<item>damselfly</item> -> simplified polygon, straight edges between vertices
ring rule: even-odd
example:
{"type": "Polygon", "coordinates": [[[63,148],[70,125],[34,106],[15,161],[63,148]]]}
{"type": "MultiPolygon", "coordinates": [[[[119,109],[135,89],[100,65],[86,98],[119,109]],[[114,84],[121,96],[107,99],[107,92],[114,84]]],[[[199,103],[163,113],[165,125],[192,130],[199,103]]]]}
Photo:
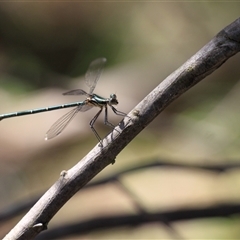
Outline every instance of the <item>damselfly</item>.
{"type": "Polygon", "coordinates": [[[85,80],[86,84],[89,88],[88,93],[81,89],[77,89],[69,91],[62,95],[85,95],[86,97],[85,101],[71,103],[67,104],[48,107],[11,113],[5,114],[0,115],[0,120],[7,118],[15,117],[20,116],[55,110],[65,108],[76,107],[64,115],[53,124],[46,134],[45,140],[51,139],[55,137],[61,133],[75,116],[79,112],[83,112],[87,111],[93,107],[99,107],[100,109],[90,122],[90,127],[102,146],[101,138],[95,129],[94,124],[104,108],[105,110],[104,124],[114,128],[114,125],[108,121],[108,105],[116,115],[125,116],[127,115],[112,106],[118,104],[118,102],[116,94],[111,94],[109,98],[104,98],[94,93],[93,92],[95,88],[101,74],[104,66],[106,62],[106,58],[98,58],[91,63],[85,75],[85,80]]]}

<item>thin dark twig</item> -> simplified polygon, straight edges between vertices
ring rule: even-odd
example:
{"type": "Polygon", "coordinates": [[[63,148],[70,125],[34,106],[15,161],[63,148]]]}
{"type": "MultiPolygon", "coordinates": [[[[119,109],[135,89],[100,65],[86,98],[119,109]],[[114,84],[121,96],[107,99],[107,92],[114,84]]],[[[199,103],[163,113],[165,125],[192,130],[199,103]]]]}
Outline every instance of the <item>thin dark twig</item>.
{"type": "Polygon", "coordinates": [[[50,229],[50,230],[39,235],[36,240],[50,240],[57,239],[65,237],[69,237],[72,235],[82,235],[100,229],[108,229],[125,226],[130,227],[135,227],[144,224],[157,222],[166,226],[166,224],[171,224],[177,221],[182,221],[186,220],[207,218],[214,217],[229,217],[236,214],[240,214],[240,204],[228,203],[218,205],[210,205],[202,208],[196,207],[183,208],[179,209],[163,211],[151,213],[140,213],[133,215],[125,214],[117,215],[109,217],[100,217],[85,221],[81,221],[63,225],[50,229]]]}
{"type": "Polygon", "coordinates": [[[34,206],[20,221],[5,237],[4,240],[9,239],[32,239],[39,233],[47,228],[48,223],[64,204],[80,189],[104,168],[114,162],[115,158],[124,148],[132,140],[155,118],[174,100],[218,68],[232,56],[239,52],[240,48],[240,18],[232,23],[221,31],[207,44],[184,64],[164,80],[131,111],[115,129],[117,130],[108,135],[103,141],[104,148],[97,146],[75,166],[67,171],[63,171],[59,179],[40,199],[34,206]],[[125,126],[125,128],[121,128],[118,126],[125,126]]]}

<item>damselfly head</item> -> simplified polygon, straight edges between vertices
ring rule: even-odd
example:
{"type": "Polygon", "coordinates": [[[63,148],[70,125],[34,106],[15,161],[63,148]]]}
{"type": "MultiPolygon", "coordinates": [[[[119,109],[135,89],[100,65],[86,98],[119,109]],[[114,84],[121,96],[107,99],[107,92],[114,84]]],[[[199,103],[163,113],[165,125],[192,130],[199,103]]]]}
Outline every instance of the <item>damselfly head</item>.
{"type": "Polygon", "coordinates": [[[110,104],[113,105],[117,105],[118,103],[118,102],[116,94],[111,94],[110,97],[109,101],[110,99],[110,104]]]}

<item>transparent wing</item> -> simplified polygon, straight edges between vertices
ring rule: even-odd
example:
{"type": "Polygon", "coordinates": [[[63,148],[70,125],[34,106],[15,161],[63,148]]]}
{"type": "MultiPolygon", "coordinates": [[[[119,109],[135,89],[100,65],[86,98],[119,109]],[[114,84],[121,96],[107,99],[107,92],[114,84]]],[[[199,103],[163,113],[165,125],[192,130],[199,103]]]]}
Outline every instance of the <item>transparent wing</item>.
{"type": "Polygon", "coordinates": [[[107,60],[105,59],[107,58],[99,58],[90,63],[89,67],[85,75],[85,79],[87,86],[90,88],[89,91],[90,96],[93,92],[96,86],[97,82],[98,81],[101,74],[104,66],[107,60]]]}
{"type": "Polygon", "coordinates": [[[53,138],[60,134],[67,126],[70,122],[75,116],[79,111],[84,112],[92,108],[94,106],[88,105],[84,105],[75,108],[70,111],[57,120],[51,127],[46,134],[45,140],[48,140],[53,138]]]}
{"type": "Polygon", "coordinates": [[[88,104],[81,106],[79,109],[80,112],[83,112],[87,111],[93,107],[95,106],[91,105],[86,105],[88,104]]]}
{"type": "Polygon", "coordinates": [[[88,96],[90,95],[83,90],[81,89],[76,89],[74,90],[73,90],[63,93],[63,95],[84,95],[88,96]]]}
{"type": "Polygon", "coordinates": [[[47,132],[46,135],[45,140],[48,140],[53,138],[60,134],[66,127],[79,111],[78,107],[73,109],[72,110],[64,115],[55,122],[50,128],[47,132]]]}

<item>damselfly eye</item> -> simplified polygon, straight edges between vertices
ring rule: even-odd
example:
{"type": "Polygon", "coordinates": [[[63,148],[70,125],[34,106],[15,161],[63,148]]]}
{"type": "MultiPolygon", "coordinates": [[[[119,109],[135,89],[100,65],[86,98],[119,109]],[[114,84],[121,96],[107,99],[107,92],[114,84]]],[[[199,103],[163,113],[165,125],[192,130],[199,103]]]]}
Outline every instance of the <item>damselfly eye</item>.
{"type": "Polygon", "coordinates": [[[114,100],[118,98],[117,97],[116,94],[112,94],[111,93],[110,98],[114,100]]]}

